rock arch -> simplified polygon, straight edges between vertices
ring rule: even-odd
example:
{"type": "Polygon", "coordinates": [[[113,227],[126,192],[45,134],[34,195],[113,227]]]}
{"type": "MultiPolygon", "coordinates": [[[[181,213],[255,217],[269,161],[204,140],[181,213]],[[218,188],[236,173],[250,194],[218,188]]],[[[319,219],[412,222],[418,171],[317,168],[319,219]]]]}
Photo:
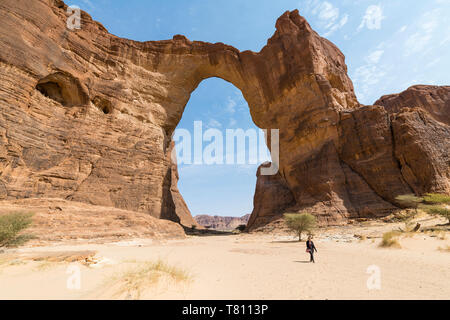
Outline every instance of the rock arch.
{"type": "Polygon", "coordinates": [[[241,51],[221,43],[213,44],[189,40],[179,34],[171,40],[140,42],[119,38],[108,33],[102,25],[83,12],[81,30],[68,31],[66,27],[66,6],[61,0],[26,1],[4,0],[1,6],[9,8],[0,12],[0,30],[8,30],[2,37],[0,56],[1,105],[0,124],[1,183],[5,185],[7,198],[55,197],[144,212],[159,218],[171,219],[188,226],[195,224],[176,186],[177,178],[176,165],[170,160],[171,136],[193,91],[204,78],[218,77],[230,82],[240,89],[248,103],[253,121],[262,129],[280,128],[280,170],[277,176],[258,178],[250,229],[275,220],[283,210],[308,210],[315,213],[323,223],[339,223],[352,216],[379,216],[395,210],[395,195],[420,190],[450,192],[448,160],[448,139],[436,139],[436,135],[450,137],[448,125],[436,122],[421,110],[408,110],[390,114],[382,106],[361,106],[356,99],[343,54],[330,42],[314,32],[297,10],[288,11],[277,20],[275,33],[260,52],[241,51]],[[83,112],[55,104],[48,108],[45,100],[33,93],[38,80],[60,71],[81,83],[88,97],[83,112]],[[425,154],[428,169],[426,178],[420,172],[420,160],[408,151],[413,148],[425,154]],[[19,36],[24,30],[42,30],[41,34],[32,33],[26,38],[19,36]],[[24,161],[24,150],[33,156],[24,161]],[[48,166],[48,155],[57,160],[48,166]]]}

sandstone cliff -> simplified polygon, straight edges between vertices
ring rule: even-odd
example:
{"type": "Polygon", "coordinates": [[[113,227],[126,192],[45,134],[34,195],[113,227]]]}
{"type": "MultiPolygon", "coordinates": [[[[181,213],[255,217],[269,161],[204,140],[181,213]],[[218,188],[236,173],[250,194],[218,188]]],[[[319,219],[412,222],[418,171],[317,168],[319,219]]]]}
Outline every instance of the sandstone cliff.
{"type": "Polygon", "coordinates": [[[407,107],[413,108],[415,107],[420,108],[426,111],[436,120],[448,125],[450,125],[450,86],[441,86],[419,85],[411,87],[404,91],[398,94],[385,95],[374,103],[376,105],[384,106],[389,113],[395,113],[401,111],[402,108],[407,107]]]}
{"type": "Polygon", "coordinates": [[[189,226],[196,224],[176,187],[178,174],[170,155],[173,147],[171,138],[192,92],[205,78],[218,77],[230,82],[240,89],[248,103],[253,121],[261,129],[280,129],[280,151],[279,172],[275,177],[259,175],[255,195],[255,205],[249,225],[250,229],[277,218],[286,210],[298,211],[306,209],[316,214],[322,223],[341,223],[350,217],[385,215],[396,208],[395,196],[402,193],[436,191],[450,193],[448,153],[450,138],[448,124],[436,121],[439,107],[429,116],[422,110],[401,111],[393,107],[361,106],[356,99],[343,54],[329,41],[319,36],[296,10],[283,14],[276,23],[276,31],[260,52],[240,51],[226,44],[191,41],[180,35],[174,36],[172,40],[140,42],[117,38],[83,11],[81,29],[71,31],[66,28],[66,6],[61,0],[2,0],[0,8],[0,199],[13,199],[51,197],[147,213],[157,218],[167,219],[189,226]]]}

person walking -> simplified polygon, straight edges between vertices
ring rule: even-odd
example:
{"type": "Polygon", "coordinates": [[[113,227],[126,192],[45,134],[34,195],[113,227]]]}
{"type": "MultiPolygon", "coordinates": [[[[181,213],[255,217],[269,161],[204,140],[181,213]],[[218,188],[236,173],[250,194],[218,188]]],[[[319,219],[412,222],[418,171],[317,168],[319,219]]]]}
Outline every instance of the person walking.
{"type": "Polygon", "coordinates": [[[312,240],[312,236],[308,236],[308,239],[306,243],[306,253],[307,251],[310,255],[310,262],[311,262],[315,263],[314,256],[314,251],[317,252],[317,250],[315,246],[313,241],[312,240]]]}

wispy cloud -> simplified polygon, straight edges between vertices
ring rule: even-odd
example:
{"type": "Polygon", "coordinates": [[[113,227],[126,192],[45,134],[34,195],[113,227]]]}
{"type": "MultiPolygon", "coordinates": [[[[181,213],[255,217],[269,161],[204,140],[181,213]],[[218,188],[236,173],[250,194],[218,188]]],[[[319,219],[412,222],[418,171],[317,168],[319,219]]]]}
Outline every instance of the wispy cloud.
{"type": "Polygon", "coordinates": [[[386,18],[383,15],[383,10],[380,5],[370,5],[366,10],[365,14],[363,17],[362,21],[357,30],[359,31],[365,27],[370,30],[377,30],[381,29],[381,21],[386,18]]]}
{"type": "MultiPolygon", "coordinates": [[[[384,53],[384,50],[378,49],[367,55],[365,59],[366,63],[362,66],[358,67],[352,77],[355,83],[357,90],[357,94],[359,99],[364,100],[368,98],[372,91],[375,85],[377,85],[387,74],[386,68],[380,66],[380,62],[382,57],[384,53]]],[[[377,47],[383,47],[381,45],[377,47]]]]}
{"type": "MultiPolygon", "coordinates": [[[[317,17],[319,23],[319,27],[323,29],[325,37],[329,36],[342,27],[347,23],[349,18],[348,14],[340,15],[340,9],[329,2],[326,1],[310,0],[306,2],[306,10],[310,12],[313,15],[317,17]]],[[[303,7],[303,3],[299,5],[303,7]]]]}
{"type": "Polygon", "coordinates": [[[236,109],[237,103],[234,99],[229,96],[227,99],[227,101],[225,109],[228,113],[235,113],[236,109]]]}
{"type": "Polygon", "coordinates": [[[236,126],[237,122],[236,119],[232,118],[229,120],[229,122],[228,126],[231,127],[232,127],[236,126]]]}
{"type": "Polygon", "coordinates": [[[370,64],[375,64],[379,62],[384,52],[384,50],[376,50],[368,55],[366,59],[370,64]]]}
{"type": "Polygon", "coordinates": [[[420,53],[422,55],[429,51],[429,44],[433,37],[435,31],[439,25],[440,15],[440,11],[437,9],[427,12],[425,12],[419,21],[417,30],[406,39],[405,44],[405,51],[404,55],[407,56],[420,53]]]}
{"type": "Polygon", "coordinates": [[[222,126],[222,124],[218,121],[214,119],[209,119],[209,120],[206,125],[207,128],[221,128],[222,126]]]}

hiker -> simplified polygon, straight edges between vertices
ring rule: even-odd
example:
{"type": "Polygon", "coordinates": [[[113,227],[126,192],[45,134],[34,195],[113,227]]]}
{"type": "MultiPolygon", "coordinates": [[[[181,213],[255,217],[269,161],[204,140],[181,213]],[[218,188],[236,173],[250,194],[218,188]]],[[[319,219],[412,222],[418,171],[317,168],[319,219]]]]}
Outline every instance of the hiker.
{"type": "Polygon", "coordinates": [[[312,238],[312,236],[308,236],[308,239],[306,243],[306,253],[307,251],[310,255],[310,262],[311,262],[315,263],[314,258],[314,251],[318,252],[315,246],[313,241],[311,240],[312,238]]]}

